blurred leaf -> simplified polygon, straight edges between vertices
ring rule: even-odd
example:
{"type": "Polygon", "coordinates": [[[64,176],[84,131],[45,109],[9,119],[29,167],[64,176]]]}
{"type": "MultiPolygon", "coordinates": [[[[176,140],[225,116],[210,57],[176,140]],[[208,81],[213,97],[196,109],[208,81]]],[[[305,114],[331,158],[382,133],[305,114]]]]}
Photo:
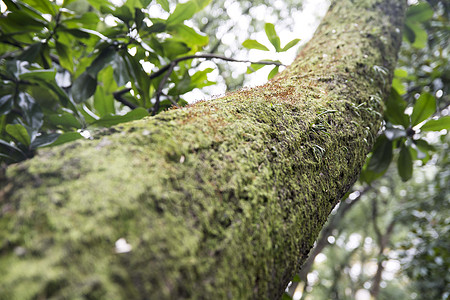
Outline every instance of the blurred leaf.
{"type": "Polygon", "coordinates": [[[406,131],[405,129],[391,128],[387,128],[384,132],[385,136],[390,140],[392,141],[401,137],[406,137],[407,135],[406,131]]]}
{"type": "Polygon", "coordinates": [[[46,146],[55,146],[63,144],[69,142],[79,139],[83,138],[83,136],[78,132],[65,132],[58,136],[56,140],[52,143],[46,146]]]}
{"type": "Polygon", "coordinates": [[[114,48],[115,47],[108,47],[103,50],[100,53],[86,70],[86,71],[91,77],[96,78],[97,74],[104,68],[112,62],[116,56],[116,52],[114,48]]]}
{"type": "Polygon", "coordinates": [[[177,4],[177,5],[173,13],[168,17],[167,22],[168,25],[173,25],[181,23],[185,20],[190,19],[194,15],[197,10],[197,5],[192,1],[187,1],[189,2],[181,3],[177,4]]]}
{"type": "Polygon", "coordinates": [[[94,126],[106,127],[110,127],[117,124],[141,119],[149,115],[148,111],[141,107],[139,107],[135,109],[122,116],[118,115],[112,115],[106,116],[92,123],[91,125],[94,126]]]}
{"type": "Polygon", "coordinates": [[[392,141],[388,140],[385,136],[381,135],[377,140],[372,151],[372,155],[368,164],[367,169],[376,173],[382,173],[386,171],[390,164],[392,160],[392,152],[393,146],[392,141]]]}
{"type": "Polygon", "coordinates": [[[439,131],[444,129],[449,130],[450,130],[450,116],[444,116],[437,119],[432,119],[426,122],[420,129],[422,131],[439,131]]]}
{"type": "Polygon", "coordinates": [[[432,18],[434,13],[433,10],[427,2],[421,2],[417,4],[409,6],[409,7],[406,13],[406,17],[407,21],[422,22],[428,21],[432,18]]]}
{"type": "Polygon", "coordinates": [[[268,48],[257,41],[255,40],[249,39],[245,41],[242,44],[245,48],[250,49],[256,49],[265,51],[269,51],[269,49],[268,48]]]}
{"type": "Polygon", "coordinates": [[[188,53],[191,49],[191,48],[187,46],[184,42],[168,39],[161,44],[163,46],[164,54],[171,60],[182,54],[188,53]]]}
{"type": "Polygon", "coordinates": [[[432,115],[436,110],[436,100],[434,96],[429,93],[425,92],[420,95],[420,96],[416,101],[415,106],[414,104],[413,111],[411,117],[411,122],[412,126],[414,126],[420,123],[432,115]]]}
{"type": "Polygon", "coordinates": [[[73,72],[73,56],[71,52],[71,48],[57,41],[56,40],[55,45],[55,46],[57,53],[59,57],[59,61],[61,66],[71,72],[73,72]]]}
{"type": "Polygon", "coordinates": [[[18,60],[22,61],[35,62],[37,57],[38,57],[41,50],[42,44],[43,43],[37,42],[39,43],[35,43],[27,47],[17,58],[18,60]]]}
{"type": "Polygon", "coordinates": [[[197,32],[192,28],[186,25],[182,24],[178,24],[169,27],[168,30],[172,35],[174,40],[177,40],[185,42],[188,46],[205,46],[207,45],[209,41],[209,37],[205,35],[201,34],[197,32]]]}
{"type": "Polygon", "coordinates": [[[116,55],[112,62],[113,71],[114,79],[118,86],[120,87],[125,85],[126,83],[130,81],[130,78],[128,73],[126,64],[124,60],[120,55],[116,54],[116,55]]]}
{"type": "Polygon", "coordinates": [[[412,45],[414,47],[420,49],[425,47],[428,39],[428,36],[426,31],[421,25],[421,24],[413,22],[408,22],[408,20],[405,24],[405,31],[404,31],[407,38],[412,45]]]}
{"type": "Polygon", "coordinates": [[[206,7],[210,2],[211,4],[211,0],[194,0],[192,1],[196,4],[197,8],[197,12],[201,10],[206,7]]]}
{"type": "Polygon", "coordinates": [[[279,52],[281,51],[280,44],[280,39],[277,34],[275,30],[274,24],[270,23],[266,23],[265,26],[265,31],[268,38],[271,43],[275,48],[276,51],[279,52]]]}
{"type": "Polygon", "coordinates": [[[407,104],[395,89],[391,89],[390,94],[386,101],[386,107],[385,116],[392,124],[403,125],[406,129],[409,125],[409,117],[404,112],[406,108],[407,104]]]}
{"type": "Polygon", "coordinates": [[[408,146],[403,145],[400,151],[399,157],[397,163],[398,171],[402,181],[407,181],[412,177],[413,169],[413,164],[412,157],[408,146]]]}
{"type": "Polygon", "coordinates": [[[31,142],[31,139],[25,127],[20,124],[7,124],[6,127],[6,132],[17,141],[21,143],[23,145],[27,147],[29,147],[31,142]]]}
{"type": "Polygon", "coordinates": [[[69,113],[63,112],[64,113],[48,115],[47,117],[49,121],[53,124],[57,126],[61,126],[67,128],[74,128],[79,129],[82,127],[80,123],[73,115],[69,113]]]}
{"type": "Polygon", "coordinates": [[[165,11],[170,12],[170,8],[168,0],[157,0],[157,3],[160,4],[160,5],[165,11]]]}
{"type": "Polygon", "coordinates": [[[253,62],[248,68],[247,70],[247,74],[254,72],[262,68],[267,65],[261,64],[253,64],[253,62]]]}
{"type": "Polygon", "coordinates": [[[19,74],[19,79],[31,81],[29,80],[49,81],[54,81],[56,75],[56,71],[54,70],[45,70],[39,69],[37,70],[29,71],[25,73],[19,74]]]}
{"type": "Polygon", "coordinates": [[[13,95],[9,94],[10,95],[6,95],[0,98],[0,115],[4,115],[9,113],[11,110],[13,106],[13,95]]]}
{"type": "Polygon", "coordinates": [[[43,122],[43,114],[40,107],[35,101],[28,93],[20,92],[17,98],[17,104],[21,109],[25,120],[28,125],[34,130],[38,129],[42,126],[43,122]]]}
{"type": "Polygon", "coordinates": [[[40,147],[44,147],[49,145],[55,142],[61,134],[57,133],[51,133],[49,134],[44,134],[37,136],[35,140],[31,143],[31,149],[36,149],[40,147]]]}
{"type": "Polygon", "coordinates": [[[26,3],[35,9],[36,9],[46,14],[54,15],[56,12],[52,5],[50,1],[40,0],[27,0],[26,3]]]}
{"type": "Polygon", "coordinates": [[[271,71],[268,76],[268,79],[273,79],[271,78],[275,77],[276,73],[277,75],[279,71],[279,66],[275,66],[271,71]]]}
{"type": "Polygon", "coordinates": [[[20,154],[22,158],[26,158],[27,156],[21,149],[1,139],[0,140],[0,150],[2,147],[8,149],[10,151],[16,152],[16,153],[20,154]]]}
{"type": "Polygon", "coordinates": [[[86,72],[82,74],[73,82],[71,89],[72,96],[75,102],[77,103],[81,103],[85,101],[94,94],[97,86],[97,80],[90,75],[86,72]]]}
{"type": "Polygon", "coordinates": [[[289,50],[291,48],[297,44],[300,40],[301,39],[295,39],[291,40],[288,44],[285,45],[281,51],[282,52],[289,50]]]}
{"type": "Polygon", "coordinates": [[[101,117],[115,113],[114,100],[114,98],[112,94],[106,92],[104,87],[102,86],[98,86],[96,91],[94,95],[94,107],[100,116],[101,117]]]}

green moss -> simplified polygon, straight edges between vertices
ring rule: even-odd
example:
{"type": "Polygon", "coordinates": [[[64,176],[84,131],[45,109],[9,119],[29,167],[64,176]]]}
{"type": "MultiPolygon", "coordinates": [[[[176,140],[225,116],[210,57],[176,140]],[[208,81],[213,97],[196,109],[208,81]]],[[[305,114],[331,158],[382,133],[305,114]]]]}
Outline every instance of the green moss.
{"type": "MultiPolygon", "coordinates": [[[[1,299],[61,298],[124,299],[146,298],[163,299],[186,298],[273,299],[278,297],[307,254],[332,208],[356,179],[380,125],[380,103],[374,95],[385,97],[388,83],[374,78],[373,66],[384,66],[391,75],[394,59],[386,59],[375,37],[366,34],[375,27],[391,33],[398,24],[387,23],[387,18],[369,10],[356,12],[343,1],[329,16],[316,37],[290,68],[263,87],[231,93],[220,99],[198,103],[187,109],[173,110],[155,117],[122,125],[112,130],[97,132],[94,139],[65,145],[41,152],[37,157],[7,170],[8,181],[1,184],[0,279],[1,299]],[[114,242],[123,237],[133,247],[129,253],[116,253],[114,242]],[[349,34],[347,28],[358,20],[361,34],[349,34]],[[341,10],[345,10],[347,24],[341,24],[341,10]]],[[[382,49],[395,56],[396,47],[382,49]]],[[[388,36],[388,45],[396,42],[388,36]]]]}

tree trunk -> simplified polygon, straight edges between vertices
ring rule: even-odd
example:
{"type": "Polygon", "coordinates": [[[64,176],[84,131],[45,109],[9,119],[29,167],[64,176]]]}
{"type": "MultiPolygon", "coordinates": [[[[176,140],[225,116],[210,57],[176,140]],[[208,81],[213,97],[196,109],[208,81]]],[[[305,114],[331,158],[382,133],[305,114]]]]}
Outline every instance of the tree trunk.
{"type": "Polygon", "coordinates": [[[355,181],[380,128],[382,103],[388,92],[400,42],[403,15],[406,4],[396,0],[341,0],[335,2],[310,43],[304,48],[291,66],[264,86],[234,92],[216,100],[200,102],[187,108],[172,110],[154,117],[95,132],[93,139],[49,149],[31,160],[9,168],[0,188],[0,299],[78,298],[101,299],[179,299],[183,298],[226,299],[276,299],[305,259],[330,211],[355,181]]]}

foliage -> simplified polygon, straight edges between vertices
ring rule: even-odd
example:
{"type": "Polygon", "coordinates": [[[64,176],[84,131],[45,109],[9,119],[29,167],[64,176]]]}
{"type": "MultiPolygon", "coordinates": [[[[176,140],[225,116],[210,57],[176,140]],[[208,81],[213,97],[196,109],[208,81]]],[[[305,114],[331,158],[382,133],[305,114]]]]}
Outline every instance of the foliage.
{"type": "MultiPolygon", "coordinates": [[[[84,0],[56,2],[47,1],[29,2],[6,0],[7,9],[0,20],[0,77],[2,88],[0,95],[0,138],[2,159],[7,162],[17,161],[32,156],[37,147],[58,144],[83,137],[78,131],[89,126],[109,126],[155,114],[174,105],[179,106],[185,105],[182,95],[194,89],[210,85],[207,75],[212,69],[190,71],[192,59],[180,60],[165,79],[162,72],[156,72],[176,58],[194,54],[208,44],[208,36],[183,23],[206,6],[210,1],[193,0],[176,6],[166,19],[151,17],[149,6],[151,0],[127,1],[122,6],[114,6],[108,1],[88,1],[84,0]]],[[[171,11],[167,1],[158,1],[161,10],[171,11]]]]}

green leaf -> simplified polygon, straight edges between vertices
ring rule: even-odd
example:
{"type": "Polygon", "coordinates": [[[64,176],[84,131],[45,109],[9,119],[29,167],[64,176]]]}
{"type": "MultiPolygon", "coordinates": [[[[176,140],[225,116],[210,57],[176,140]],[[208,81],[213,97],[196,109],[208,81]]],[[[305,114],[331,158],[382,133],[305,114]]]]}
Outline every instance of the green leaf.
{"type": "Polygon", "coordinates": [[[385,116],[392,124],[403,125],[406,129],[409,125],[409,117],[404,112],[406,108],[407,104],[399,94],[396,89],[392,88],[389,96],[386,101],[386,106],[385,116]]]}
{"type": "Polygon", "coordinates": [[[119,87],[124,86],[127,82],[131,81],[128,73],[126,64],[124,60],[121,56],[117,54],[115,58],[113,59],[112,63],[113,73],[114,79],[118,86],[119,87]]]}
{"type": "Polygon", "coordinates": [[[212,0],[193,0],[193,1],[197,6],[197,12],[201,10],[207,6],[211,1],[212,0]]]}
{"type": "Polygon", "coordinates": [[[157,0],[157,2],[166,12],[170,12],[170,8],[168,0],[157,0]]]}
{"type": "Polygon", "coordinates": [[[270,51],[269,50],[268,48],[257,41],[255,40],[249,39],[245,41],[242,44],[245,48],[250,49],[254,49],[266,51],[270,51]]]}
{"type": "Polygon", "coordinates": [[[412,46],[418,49],[421,49],[425,47],[428,39],[428,36],[426,31],[422,26],[421,24],[413,22],[408,22],[408,20],[405,24],[405,35],[406,33],[408,39],[412,44],[412,46]]]}
{"type": "Polygon", "coordinates": [[[56,75],[56,71],[54,70],[49,70],[37,69],[39,70],[35,70],[20,74],[19,77],[20,79],[30,81],[36,80],[39,81],[46,81],[46,82],[50,81],[54,81],[56,75]]]}
{"type": "Polygon", "coordinates": [[[31,63],[36,61],[37,57],[38,57],[42,47],[42,43],[39,42],[31,45],[18,56],[17,59],[23,61],[27,61],[31,63]]]}
{"type": "Polygon", "coordinates": [[[13,106],[13,95],[9,94],[10,95],[6,95],[0,98],[0,115],[4,115],[8,114],[11,110],[13,106]]]}
{"type": "Polygon", "coordinates": [[[72,57],[71,48],[57,41],[55,42],[55,46],[59,59],[60,65],[64,68],[68,70],[72,73],[73,71],[73,62],[72,57]]]}
{"type": "Polygon", "coordinates": [[[191,48],[187,46],[185,42],[169,39],[160,44],[163,46],[163,50],[166,57],[172,60],[173,59],[182,54],[188,53],[191,49],[191,48]]]}
{"type": "Polygon", "coordinates": [[[31,145],[31,139],[25,127],[20,124],[7,124],[6,127],[6,132],[17,141],[27,147],[31,145]]]}
{"type": "Polygon", "coordinates": [[[94,78],[86,72],[84,72],[75,80],[71,88],[71,93],[73,98],[76,103],[81,103],[85,101],[94,94],[97,86],[97,82],[96,78],[94,78]]]}
{"type": "Polygon", "coordinates": [[[26,158],[27,156],[21,149],[1,139],[0,140],[0,150],[3,147],[8,149],[9,151],[13,151],[20,154],[23,158],[26,158]]]}
{"type": "Polygon", "coordinates": [[[55,146],[63,144],[69,142],[79,139],[83,138],[83,136],[78,132],[65,132],[58,136],[56,140],[52,143],[46,146],[55,146]]]}
{"type": "Polygon", "coordinates": [[[450,116],[444,116],[437,119],[432,119],[426,122],[420,129],[422,131],[439,131],[444,129],[449,130],[450,130],[450,116]]]}
{"type": "Polygon", "coordinates": [[[274,24],[270,23],[266,23],[265,26],[265,31],[268,38],[271,43],[275,48],[276,51],[279,52],[281,51],[280,44],[280,39],[277,34],[275,30],[274,24]]]}
{"type": "Polygon", "coordinates": [[[70,113],[62,112],[64,113],[57,114],[47,115],[47,119],[54,125],[57,126],[61,126],[67,128],[73,128],[80,129],[82,126],[78,120],[71,114],[70,113]]]}
{"type": "Polygon", "coordinates": [[[108,93],[107,92],[103,86],[98,86],[98,87],[94,95],[94,106],[96,110],[100,116],[101,117],[115,113],[114,99],[112,94],[108,93]]]}
{"type": "Polygon", "coordinates": [[[193,1],[189,1],[185,3],[181,3],[177,5],[173,13],[168,17],[167,22],[168,25],[173,25],[181,23],[185,20],[192,18],[192,17],[197,11],[197,6],[193,1]]]}
{"type": "Polygon", "coordinates": [[[271,71],[268,76],[268,79],[272,79],[277,73],[278,75],[279,70],[279,66],[275,66],[271,71]]]}
{"type": "Polygon", "coordinates": [[[247,74],[249,74],[258,70],[262,68],[267,65],[261,64],[256,64],[252,63],[248,68],[247,70],[247,74]]]}
{"type": "Polygon", "coordinates": [[[110,127],[114,125],[122,123],[141,119],[149,115],[146,109],[142,108],[143,107],[139,107],[135,109],[122,116],[116,115],[112,115],[106,116],[92,123],[91,125],[95,126],[104,127],[110,127]]]}
{"type": "Polygon", "coordinates": [[[434,13],[433,10],[428,3],[424,2],[422,2],[415,5],[411,5],[408,9],[406,13],[406,20],[409,21],[420,22],[424,22],[430,20],[433,16],[434,13]]]}
{"type": "Polygon", "coordinates": [[[30,6],[46,14],[51,14],[51,15],[55,14],[55,10],[51,4],[52,2],[44,0],[27,0],[26,3],[30,6]]]}
{"type": "Polygon", "coordinates": [[[26,122],[32,129],[37,130],[42,126],[43,122],[43,114],[40,107],[36,102],[33,97],[27,93],[20,92],[17,98],[17,105],[21,108],[24,118],[26,122]]]}
{"type": "Polygon", "coordinates": [[[97,75],[101,70],[107,66],[113,61],[116,56],[116,52],[114,48],[115,47],[108,47],[101,51],[100,53],[86,70],[86,71],[91,77],[96,78],[97,75]]]}
{"type": "Polygon", "coordinates": [[[408,146],[403,145],[400,151],[399,157],[397,163],[398,171],[401,178],[404,182],[409,180],[412,176],[413,170],[413,164],[412,157],[408,146]]]}
{"type": "Polygon", "coordinates": [[[30,148],[34,150],[40,147],[44,147],[49,145],[55,142],[60,135],[59,133],[52,133],[48,134],[44,134],[37,136],[35,140],[31,143],[31,147],[30,148]]]}
{"type": "Polygon", "coordinates": [[[393,146],[392,141],[388,140],[383,134],[377,140],[374,146],[370,160],[368,164],[367,169],[376,173],[384,173],[389,166],[392,160],[392,152],[393,146]]]}
{"type": "Polygon", "coordinates": [[[285,45],[281,51],[282,52],[289,50],[291,48],[297,44],[300,40],[301,39],[295,39],[291,40],[288,44],[285,45]]]}
{"type": "Polygon", "coordinates": [[[432,115],[436,110],[436,100],[434,96],[429,93],[425,92],[421,94],[421,95],[416,101],[415,106],[414,104],[413,111],[411,117],[411,122],[412,126],[414,126],[420,123],[432,115]]]}
{"type": "Polygon", "coordinates": [[[182,41],[191,47],[194,46],[204,46],[208,44],[209,40],[208,36],[197,33],[194,29],[186,25],[182,24],[176,24],[178,25],[169,26],[171,27],[167,28],[170,34],[172,34],[174,40],[177,40],[182,41]]]}

